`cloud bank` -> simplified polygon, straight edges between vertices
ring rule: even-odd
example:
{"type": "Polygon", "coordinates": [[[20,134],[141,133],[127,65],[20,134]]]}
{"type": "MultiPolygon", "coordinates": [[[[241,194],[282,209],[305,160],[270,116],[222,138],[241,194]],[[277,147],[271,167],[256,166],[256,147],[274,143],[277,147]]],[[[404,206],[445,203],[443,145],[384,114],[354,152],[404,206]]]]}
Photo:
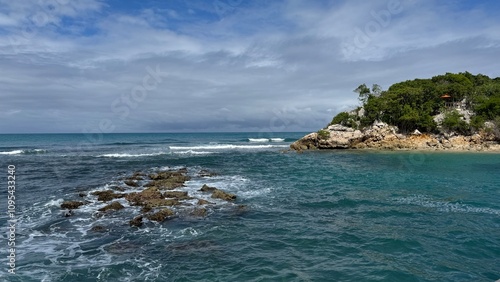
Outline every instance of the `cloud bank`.
{"type": "Polygon", "coordinates": [[[77,0],[49,0],[36,2],[0,0],[0,133],[61,132],[188,132],[211,131],[311,131],[323,127],[338,112],[358,105],[354,90],[360,83],[379,84],[385,89],[395,82],[416,78],[425,78],[444,73],[466,71],[500,77],[499,63],[495,61],[500,55],[500,20],[495,13],[500,7],[497,1],[454,1],[448,2],[400,0],[366,1],[252,1],[230,0],[200,1],[143,1],[125,4],[119,1],[77,0]]]}

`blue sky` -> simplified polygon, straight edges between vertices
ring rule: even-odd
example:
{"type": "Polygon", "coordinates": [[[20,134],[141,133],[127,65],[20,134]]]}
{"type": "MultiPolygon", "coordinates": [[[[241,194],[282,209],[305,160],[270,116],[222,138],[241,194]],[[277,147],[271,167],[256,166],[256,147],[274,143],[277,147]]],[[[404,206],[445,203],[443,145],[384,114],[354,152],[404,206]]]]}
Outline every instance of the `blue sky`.
{"type": "Polygon", "coordinates": [[[337,112],[357,106],[357,98],[353,91],[360,83],[379,84],[385,89],[395,82],[416,78],[425,78],[448,72],[482,73],[492,77],[500,76],[500,20],[497,14],[500,9],[499,1],[439,1],[422,0],[340,1],[310,1],[306,0],[274,1],[211,0],[207,1],[141,1],[61,0],[15,1],[0,0],[0,133],[61,132],[126,132],[271,131],[314,131],[328,123],[337,112]]]}

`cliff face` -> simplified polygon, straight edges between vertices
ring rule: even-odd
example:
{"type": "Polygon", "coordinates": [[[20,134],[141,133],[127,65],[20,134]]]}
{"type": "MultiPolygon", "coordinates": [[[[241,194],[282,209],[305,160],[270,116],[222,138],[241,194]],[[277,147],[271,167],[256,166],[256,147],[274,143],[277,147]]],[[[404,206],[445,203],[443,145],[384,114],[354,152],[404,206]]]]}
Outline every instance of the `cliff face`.
{"type": "Polygon", "coordinates": [[[374,149],[397,150],[444,150],[467,151],[500,151],[500,144],[496,142],[493,135],[484,133],[467,136],[455,135],[451,134],[445,135],[438,135],[422,134],[417,131],[411,134],[406,135],[398,133],[397,127],[388,125],[385,123],[378,122],[362,131],[339,125],[332,125],[325,129],[322,134],[315,133],[311,133],[307,135],[290,145],[291,149],[298,151],[316,149],[374,149]]]}

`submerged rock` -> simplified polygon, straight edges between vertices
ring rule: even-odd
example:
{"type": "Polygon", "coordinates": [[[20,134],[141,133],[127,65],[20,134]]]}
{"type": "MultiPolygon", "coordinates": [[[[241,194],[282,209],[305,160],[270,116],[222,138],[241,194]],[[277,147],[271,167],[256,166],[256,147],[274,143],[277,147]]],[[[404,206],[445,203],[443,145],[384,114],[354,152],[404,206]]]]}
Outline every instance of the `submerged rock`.
{"type": "Polygon", "coordinates": [[[135,172],[132,176],[127,179],[129,180],[143,180],[145,175],[141,172],[137,171],[138,172],[135,172]]]}
{"type": "Polygon", "coordinates": [[[208,201],[203,199],[199,199],[197,203],[197,205],[213,205],[214,203],[208,201]]]}
{"type": "Polygon", "coordinates": [[[138,187],[139,185],[136,180],[125,180],[124,183],[129,186],[134,187],[138,187]]]}
{"type": "Polygon", "coordinates": [[[91,231],[96,232],[103,232],[107,231],[107,228],[103,227],[105,226],[95,225],[97,226],[93,226],[91,229],[91,231]]]}
{"type": "Polygon", "coordinates": [[[153,221],[162,222],[168,218],[174,215],[174,212],[171,210],[167,208],[165,208],[153,214],[148,216],[148,219],[153,221]]]}
{"type": "Polygon", "coordinates": [[[206,208],[195,208],[190,214],[190,215],[200,217],[204,217],[206,216],[208,212],[206,208]]]}
{"type": "Polygon", "coordinates": [[[65,201],[61,204],[61,208],[64,209],[77,209],[81,206],[85,204],[84,202],[78,201],[65,201]]]}
{"type": "Polygon", "coordinates": [[[132,227],[141,227],[143,224],[143,217],[144,216],[140,215],[133,218],[133,219],[129,221],[129,225],[132,227]]]}
{"type": "Polygon", "coordinates": [[[124,206],[120,203],[115,201],[109,204],[104,207],[99,209],[98,211],[102,211],[115,210],[119,210],[124,208],[124,206]]]}
{"type": "Polygon", "coordinates": [[[203,169],[204,170],[201,170],[198,174],[199,177],[210,177],[217,176],[217,173],[213,172],[203,169]]]}

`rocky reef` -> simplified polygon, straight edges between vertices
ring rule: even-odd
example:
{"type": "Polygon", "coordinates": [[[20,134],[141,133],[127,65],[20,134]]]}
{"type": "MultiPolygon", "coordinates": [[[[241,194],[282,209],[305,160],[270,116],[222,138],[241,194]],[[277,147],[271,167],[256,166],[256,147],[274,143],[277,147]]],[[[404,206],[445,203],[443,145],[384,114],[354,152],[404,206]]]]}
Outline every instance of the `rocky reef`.
{"type": "Polygon", "coordinates": [[[403,134],[399,133],[398,128],[382,122],[376,122],[363,130],[358,130],[337,124],[331,125],[317,132],[308,134],[290,145],[291,149],[298,151],[322,149],[370,149],[393,150],[440,150],[463,151],[495,151],[500,152],[500,145],[494,135],[483,131],[470,136],[459,135],[455,133],[445,134],[423,134],[416,130],[409,134],[403,134]]]}
{"type": "MultiPolygon", "coordinates": [[[[109,189],[95,191],[79,192],[77,196],[85,199],[85,201],[67,200],[60,205],[64,216],[73,216],[83,207],[94,209],[91,217],[98,218],[112,214],[119,213],[128,217],[127,222],[131,227],[142,227],[144,220],[160,223],[179,216],[196,217],[207,217],[213,209],[225,203],[235,206],[235,210],[239,211],[241,207],[233,203],[237,196],[215,187],[211,187],[205,184],[197,190],[186,191],[186,182],[194,177],[200,180],[218,175],[205,169],[190,175],[187,168],[175,169],[177,170],[156,171],[148,173],[139,171],[119,180],[122,185],[111,186],[103,185],[109,189]]],[[[100,226],[93,231],[100,232],[107,229],[100,226]]]]}

